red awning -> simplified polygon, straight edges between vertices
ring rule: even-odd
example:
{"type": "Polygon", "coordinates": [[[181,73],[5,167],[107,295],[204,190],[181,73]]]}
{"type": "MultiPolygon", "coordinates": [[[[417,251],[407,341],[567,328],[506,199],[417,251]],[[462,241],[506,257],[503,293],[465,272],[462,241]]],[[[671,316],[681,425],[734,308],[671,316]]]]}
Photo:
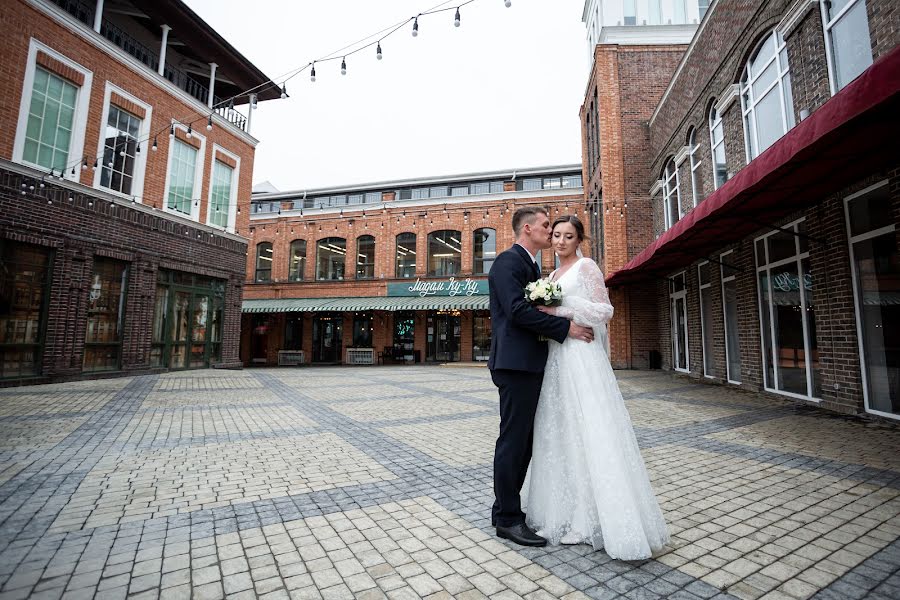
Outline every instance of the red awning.
{"type": "Polygon", "coordinates": [[[606,278],[607,286],[619,286],[644,279],[664,276],[756,231],[800,209],[817,203],[836,191],[867,175],[896,164],[900,155],[900,45],[870,66],[867,70],[740,171],[622,268],[606,278]]]}

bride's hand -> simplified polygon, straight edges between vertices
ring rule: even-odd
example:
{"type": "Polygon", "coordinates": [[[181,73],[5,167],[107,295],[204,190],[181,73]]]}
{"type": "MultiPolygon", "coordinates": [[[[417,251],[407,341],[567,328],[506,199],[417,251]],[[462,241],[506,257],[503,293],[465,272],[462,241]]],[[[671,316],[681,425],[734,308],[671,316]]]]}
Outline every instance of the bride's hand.
{"type": "Polygon", "coordinates": [[[556,312],[555,307],[551,307],[540,305],[536,306],[536,307],[540,312],[551,315],[556,315],[556,312]]]}

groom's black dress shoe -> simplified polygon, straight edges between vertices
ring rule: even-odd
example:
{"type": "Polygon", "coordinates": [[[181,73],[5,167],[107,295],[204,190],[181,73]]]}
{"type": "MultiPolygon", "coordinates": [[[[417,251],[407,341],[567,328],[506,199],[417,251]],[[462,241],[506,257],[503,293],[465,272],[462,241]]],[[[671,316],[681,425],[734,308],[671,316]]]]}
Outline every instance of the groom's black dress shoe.
{"type": "Polygon", "coordinates": [[[496,532],[498,537],[511,540],[518,545],[538,547],[546,546],[547,540],[533,532],[526,524],[521,523],[510,527],[496,526],[496,532]]]}

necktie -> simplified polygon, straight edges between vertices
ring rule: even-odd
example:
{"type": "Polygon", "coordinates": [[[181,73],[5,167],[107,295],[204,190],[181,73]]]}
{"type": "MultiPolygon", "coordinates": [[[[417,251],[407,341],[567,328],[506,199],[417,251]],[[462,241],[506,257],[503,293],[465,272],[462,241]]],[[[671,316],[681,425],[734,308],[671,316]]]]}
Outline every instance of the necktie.
{"type": "Polygon", "coordinates": [[[541,271],[540,267],[536,261],[533,261],[533,264],[534,270],[538,278],[542,277],[541,276],[541,271]]]}

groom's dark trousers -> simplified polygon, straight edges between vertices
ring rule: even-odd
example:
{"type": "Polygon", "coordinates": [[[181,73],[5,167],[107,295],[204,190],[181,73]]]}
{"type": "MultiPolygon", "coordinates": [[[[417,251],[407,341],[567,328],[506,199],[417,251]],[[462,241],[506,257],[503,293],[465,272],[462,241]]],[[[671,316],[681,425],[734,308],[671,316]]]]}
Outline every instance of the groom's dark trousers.
{"type": "Polygon", "coordinates": [[[537,311],[524,297],[524,286],[540,277],[540,271],[523,247],[515,245],[498,256],[490,270],[489,278],[492,337],[491,351],[488,365],[494,383],[499,389],[501,424],[494,455],[494,477],[495,501],[492,510],[492,525],[508,527],[524,522],[525,516],[521,508],[520,493],[531,457],[534,419],[541,387],[547,355],[547,342],[539,339],[541,335],[563,343],[568,333],[570,321],[537,311]]]}

